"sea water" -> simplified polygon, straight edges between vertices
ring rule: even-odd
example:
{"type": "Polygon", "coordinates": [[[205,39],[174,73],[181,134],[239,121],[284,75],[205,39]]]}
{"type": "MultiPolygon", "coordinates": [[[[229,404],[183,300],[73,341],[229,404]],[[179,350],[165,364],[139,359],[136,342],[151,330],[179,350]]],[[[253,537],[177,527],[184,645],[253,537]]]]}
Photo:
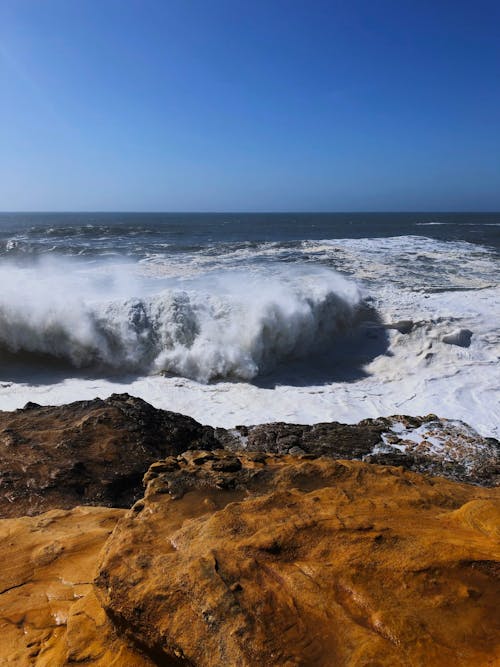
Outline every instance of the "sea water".
{"type": "Polygon", "coordinates": [[[217,427],[278,421],[309,423],[334,420],[349,422],[382,415],[431,413],[468,422],[485,436],[500,436],[500,214],[91,214],[0,214],[0,409],[16,409],[25,403],[56,404],[126,391],[163,408],[187,414],[217,427]]]}

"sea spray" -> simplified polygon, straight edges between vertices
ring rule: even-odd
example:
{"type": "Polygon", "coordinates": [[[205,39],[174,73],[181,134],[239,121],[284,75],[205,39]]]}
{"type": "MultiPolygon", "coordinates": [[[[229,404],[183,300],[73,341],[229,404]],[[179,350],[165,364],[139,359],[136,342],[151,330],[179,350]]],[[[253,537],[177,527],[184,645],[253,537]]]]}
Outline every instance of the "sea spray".
{"type": "Polygon", "coordinates": [[[282,421],[309,423],[334,420],[350,421],[390,414],[436,414],[468,422],[485,435],[499,436],[500,415],[498,410],[500,341],[498,315],[500,311],[498,214],[340,214],[336,215],[56,214],[0,214],[0,408],[16,409],[28,401],[56,404],[126,391],[166,409],[188,414],[215,426],[282,421]],[[468,348],[445,342],[460,329],[472,332],[468,348]],[[216,383],[196,382],[190,378],[222,378],[216,383]],[[320,292],[324,288],[341,300],[323,298],[320,292]],[[291,309],[280,298],[291,293],[291,309]],[[421,226],[422,222],[444,222],[448,224],[421,226]],[[244,382],[258,370],[263,376],[244,382]],[[337,280],[339,273],[351,282],[337,280]]]}
{"type": "Polygon", "coordinates": [[[102,366],[118,370],[145,373],[164,371],[205,382],[222,378],[248,380],[268,371],[286,359],[304,357],[326,347],[335,345],[335,337],[358,324],[362,297],[356,285],[327,268],[296,266],[266,271],[222,271],[217,274],[189,280],[166,280],[146,278],[135,272],[137,265],[103,263],[99,270],[93,265],[65,260],[51,260],[28,266],[8,265],[0,269],[0,278],[6,286],[0,295],[0,346],[11,353],[39,353],[67,361],[75,367],[102,366]]]}

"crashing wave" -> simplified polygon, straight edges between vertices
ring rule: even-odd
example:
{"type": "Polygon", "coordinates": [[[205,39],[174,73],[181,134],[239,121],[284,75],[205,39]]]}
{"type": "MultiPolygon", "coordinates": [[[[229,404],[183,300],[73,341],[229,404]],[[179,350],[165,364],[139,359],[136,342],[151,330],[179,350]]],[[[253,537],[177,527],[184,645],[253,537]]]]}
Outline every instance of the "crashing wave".
{"type": "Polygon", "coordinates": [[[47,282],[47,272],[37,282],[37,274],[11,269],[17,279],[16,287],[0,295],[0,345],[11,353],[40,353],[64,360],[79,368],[98,365],[120,370],[145,373],[164,371],[205,382],[221,378],[248,380],[268,371],[286,359],[306,356],[334,342],[335,336],[355,327],[361,315],[362,299],[356,286],[330,270],[297,270],[286,275],[256,276],[241,272],[229,272],[214,284],[201,281],[186,288],[173,287],[135,298],[122,295],[123,290],[85,289],[75,277],[64,277],[60,271],[47,282]]]}

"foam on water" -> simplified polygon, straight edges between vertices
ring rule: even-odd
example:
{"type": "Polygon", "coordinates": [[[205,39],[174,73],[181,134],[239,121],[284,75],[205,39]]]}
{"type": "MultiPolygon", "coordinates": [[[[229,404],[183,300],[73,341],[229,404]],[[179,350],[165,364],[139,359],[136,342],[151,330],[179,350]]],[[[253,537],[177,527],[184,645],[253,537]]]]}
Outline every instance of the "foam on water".
{"type": "MultiPolygon", "coordinates": [[[[203,422],[228,427],[277,420],[306,423],[335,420],[353,422],[363,418],[399,413],[434,414],[467,422],[484,435],[500,436],[500,291],[498,285],[498,257],[494,249],[462,240],[443,240],[411,235],[393,237],[271,241],[186,242],[180,246],[158,235],[149,246],[144,240],[152,236],[147,229],[131,227],[124,233],[115,230],[111,240],[98,224],[64,236],[58,228],[42,240],[38,257],[56,245],[58,254],[82,252],[87,261],[72,259],[0,264],[0,344],[3,361],[0,377],[0,409],[15,409],[29,400],[45,404],[60,403],[125,391],[138,395],[158,406],[188,414],[203,422]],[[122,259],[104,260],[103,254],[119,252],[122,259]],[[467,331],[467,345],[459,345],[461,331],[467,331]]],[[[17,257],[21,246],[33,252],[33,239],[11,234],[11,253],[17,257]]]]}
{"type": "Polygon", "coordinates": [[[405,290],[422,291],[460,289],[480,289],[494,284],[498,265],[498,258],[492,250],[463,241],[450,243],[417,236],[397,236],[399,237],[305,241],[279,244],[275,242],[226,244],[209,245],[194,252],[180,252],[173,255],[162,253],[152,253],[141,260],[142,269],[145,274],[160,276],[194,276],[220,270],[221,264],[228,268],[267,266],[279,263],[285,264],[304,263],[326,266],[372,288],[383,285],[400,286],[405,290]]]}

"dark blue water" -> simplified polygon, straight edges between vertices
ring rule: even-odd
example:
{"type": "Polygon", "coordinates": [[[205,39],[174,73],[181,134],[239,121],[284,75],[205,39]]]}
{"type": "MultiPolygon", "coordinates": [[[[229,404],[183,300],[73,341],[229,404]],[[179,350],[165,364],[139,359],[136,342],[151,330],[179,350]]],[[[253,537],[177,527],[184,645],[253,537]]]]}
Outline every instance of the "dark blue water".
{"type": "Polygon", "coordinates": [[[269,242],[284,244],[302,240],[380,238],[399,236],[419,236],[444,241],[465,241],[500,250],[500,213],[279,213],[273,214],[181,213],[1,213],[0,218],[0,254],[14,256],[30,254],[49,253],[90,256],[110,253],[141,257],[156,252],[194,252],[209,245],[269,242]]]}

